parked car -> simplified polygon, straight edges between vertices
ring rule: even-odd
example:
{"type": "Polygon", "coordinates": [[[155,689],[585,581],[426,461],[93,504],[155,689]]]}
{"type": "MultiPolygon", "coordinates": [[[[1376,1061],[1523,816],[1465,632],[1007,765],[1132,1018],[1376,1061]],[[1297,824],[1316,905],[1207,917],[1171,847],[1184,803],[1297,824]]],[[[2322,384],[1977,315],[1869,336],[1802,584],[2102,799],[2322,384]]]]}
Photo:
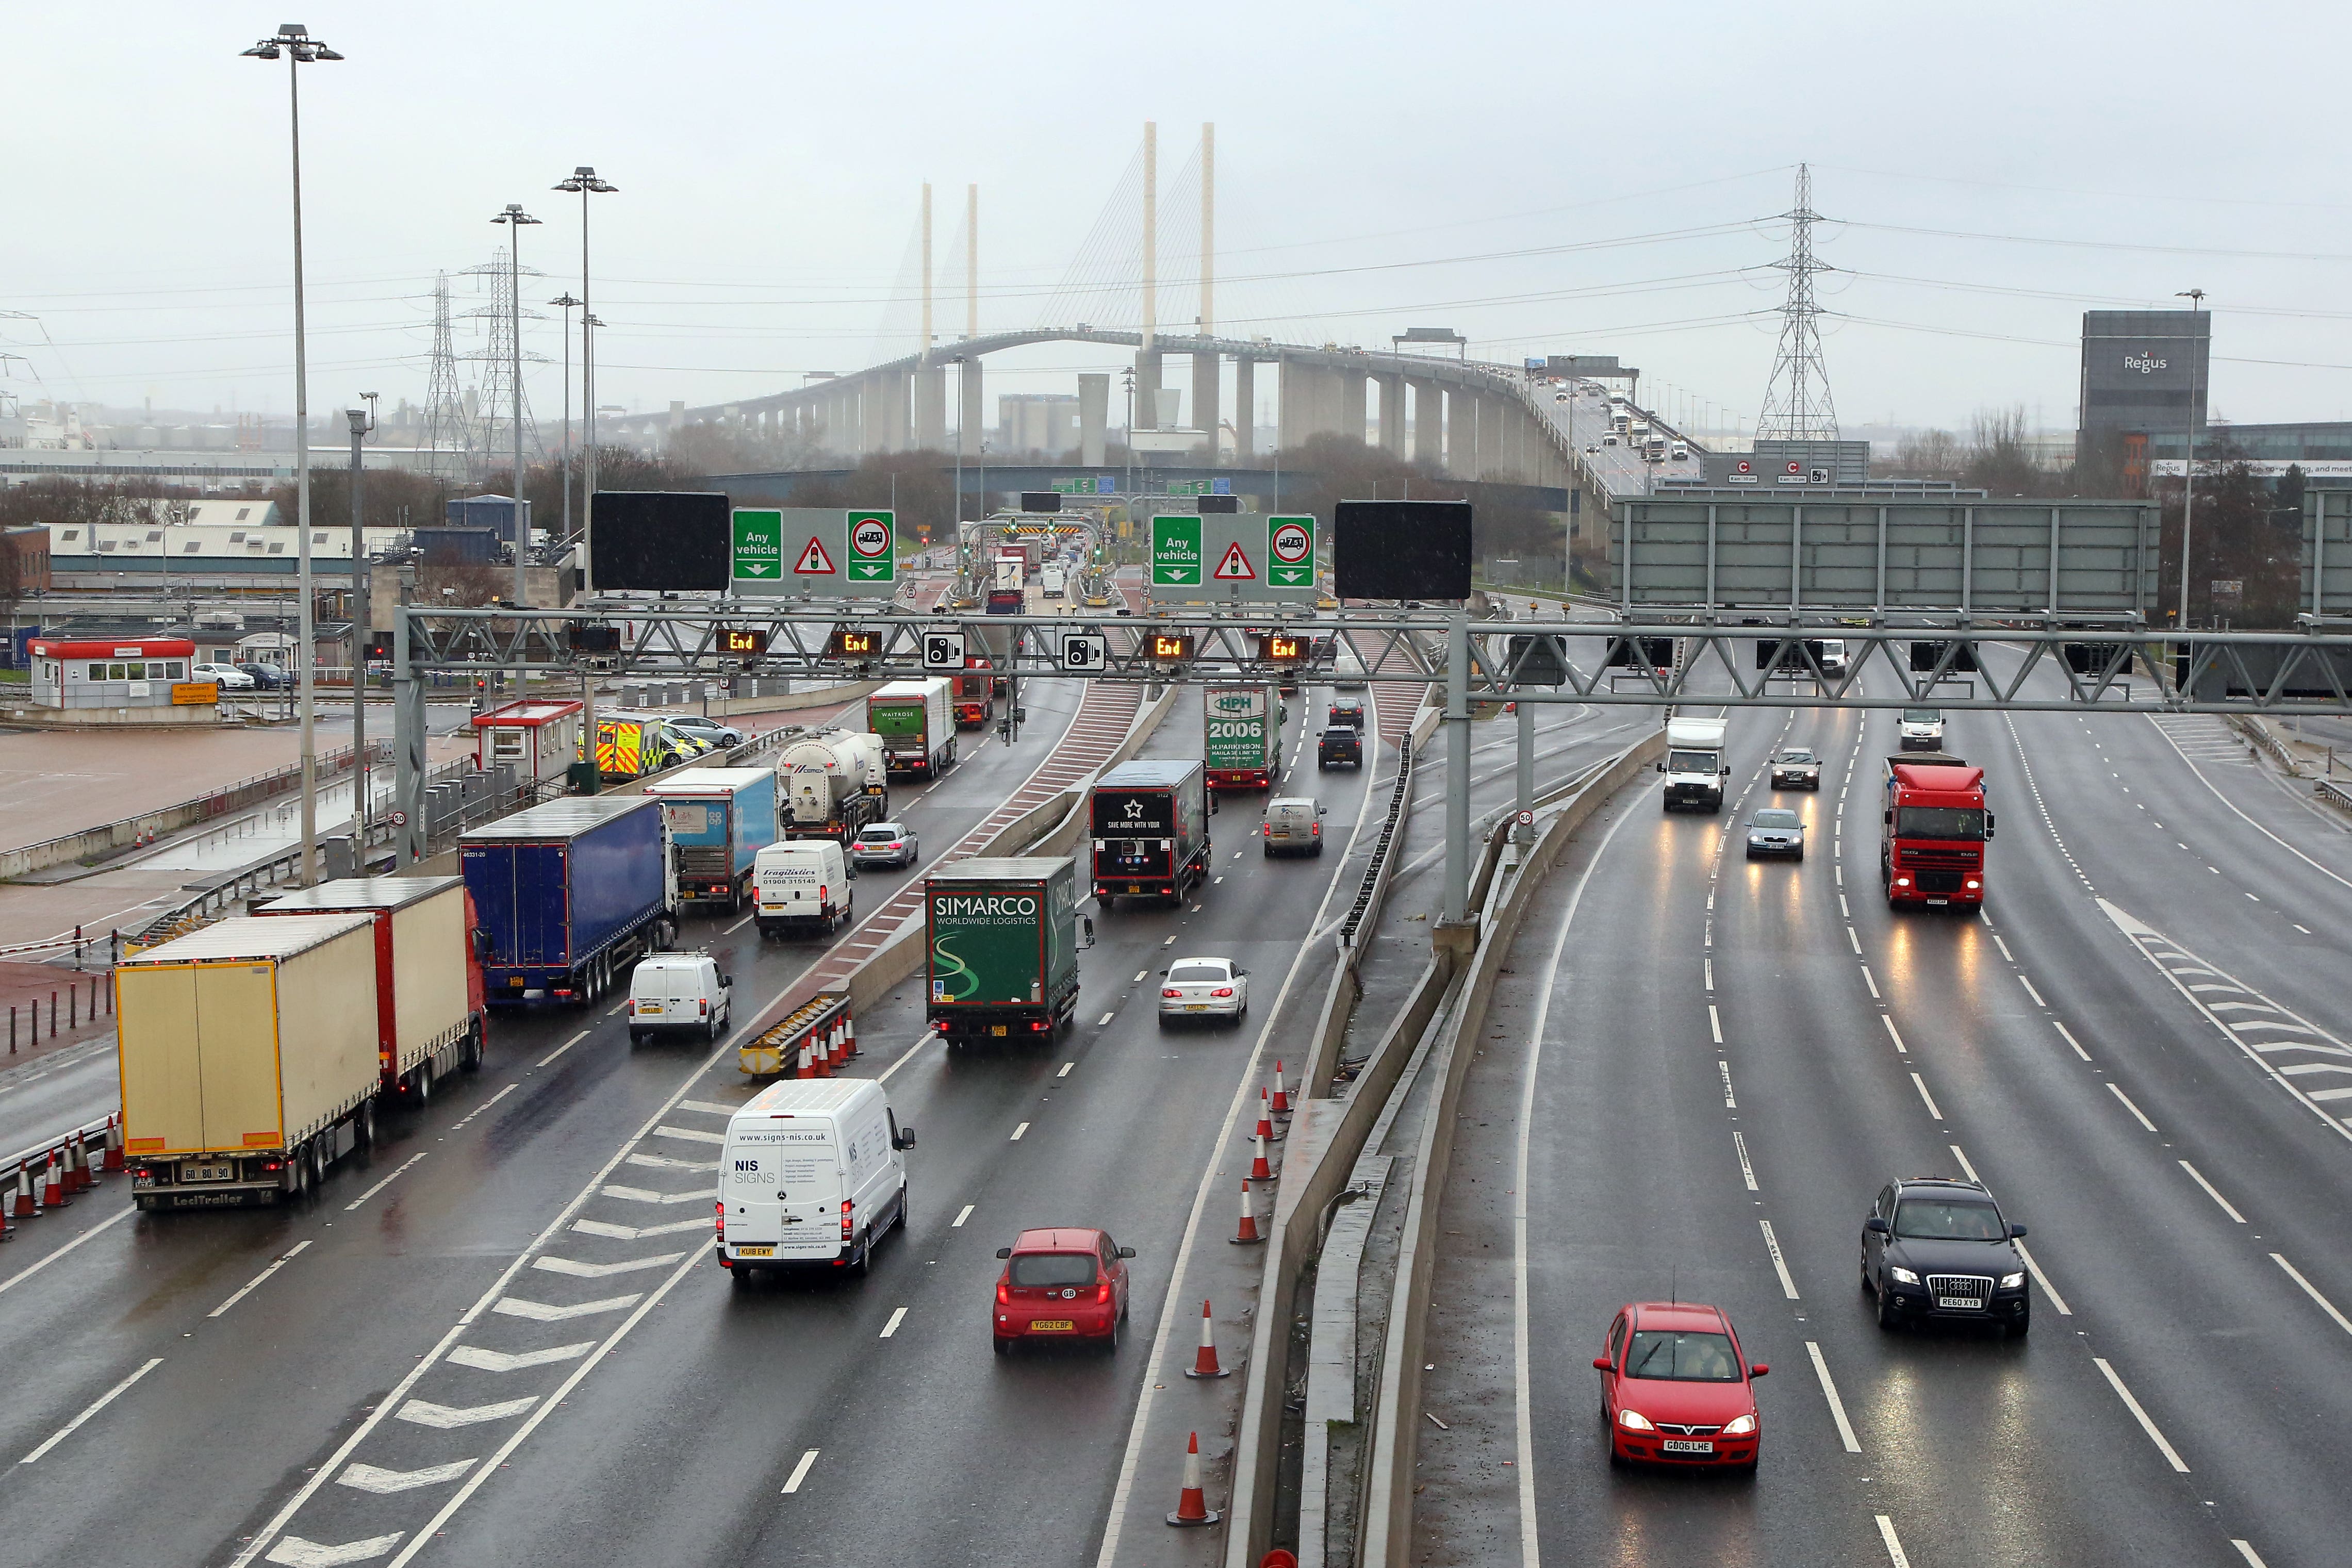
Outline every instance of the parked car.
{"type": "Polygon", "coordinates": [[[222,691],[248,691],[257,688],[256,678],[237,666],[225,664],[195,664],[191,666],[191,681],[216,683],[222,691]]]}
{"type": "Polygon", "coordinates": [[[1611,1433],[1610,1463],[1621,1466],[1635,1460],[1726,1469],[1754,1475],[1760,1444],[1759,1416],[1751,1381],[1769,1374],[1767,1364],[1747,1362],[1727,1315],[1711,1305],[1649,1301],[1622,1306],[1608,1331],[1604,1351],[1592,1364],[1602,1375],[1601,1415],[1611,1433]]]}
{"type": "Polygon", "coordinates": [[[1981,1183],[1941,1176],[1892,1180],[1882,1190],[1862,1228],[1860,1270],[1862,1287],[1876,1295],[1878,1324],[1885,1330],[1925,1319],[2001,1323],[2012,1336],[2023,1337],[2030,1330],[2029,1271],[2014,1242],[2027,1234],[2027,1227],[2009,1222],[1981,1183]]]}
{"type": "Polygon", "coordinates": [[[277,690],[285,688],[294,684],[293,674],[281,666],[258,663],[243,663],[235,666],[251,678],[255,688],[262,690],[277,690]]]}
{"type": "Polygon", "coordinates": [[[852,860],[860,867],[877,864],[913,866],[919,858],[919,835],[912,830],[894,821],[867,824],[851,844],[852,860]]]}
{"type": "Polygon", "coordinates": [[[994,1352],[1006,1356],[1023,1341],[1089,1340],[1108,1354],[1116,1354],[1129,1310],[1129,1260],[1136,1250],[1118,1246],[1108,1232],[1093,1228],[1057,1227],[1023,1230],[1011,1247],[997,1249],[996,1257],[1006,1261],[996,1284],[992,1329],[994,1352]]]}
{"type": "Polygon", "coordinates": [[[1247,1013],[1247,971],[1221,957],[1180,957],[1161,972],[1162,982],[1159,1009],[1160,1021],[1163,1029],[1171,1020],[1192,1018],[1218,1019],[1237,1025],[1247,1013]]]}
{"type": "Polygon", "coordinates": [[[674,728],[719,748],[730,748],[742,744],[745,738],[744,731],[704,716],[697,715],[669,716],[667,721],[674,728]]]}

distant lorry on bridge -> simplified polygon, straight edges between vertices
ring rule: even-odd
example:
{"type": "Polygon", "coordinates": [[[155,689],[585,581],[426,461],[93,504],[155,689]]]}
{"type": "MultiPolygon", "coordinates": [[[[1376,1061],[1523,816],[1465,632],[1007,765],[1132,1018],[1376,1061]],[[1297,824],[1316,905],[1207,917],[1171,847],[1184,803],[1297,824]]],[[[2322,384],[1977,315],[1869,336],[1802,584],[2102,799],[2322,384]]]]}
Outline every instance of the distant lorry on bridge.
{"type": "Polygon", "coordinates": [[[118,1051],[126,1161],[138,1209],[268,1205],[310,1189],[343,1154],[373,1141],[381,1076],[376,922],[370,913],[234,916],[121,960],[115,971],[118,1051]]]}
{"type": "Polygon", "coordinates": [[[885,819],[888,810],[888,789],[880,738],[871,733],[836,729],[808,736],[784,747],[774,766],[782,798],[780,806],[782,832],[785,839],[832,839],[845,846],[866,823],[885,819]]]}
{"type": "Polygon", "coordinates": [[[1666,757],[1655,766],[1664,777],[1664,807],[1668,812],[1680,808],[1700,808],[1713,813],[1721,810],[1725,779],[1729,771],[1723,758],[1727,721],[1723,718],[1675,716],[1667,721],[1666,757]]]}
{"type": "Polygon", "coordinates": [[[924,892],[927,948],[927,1022],[953,1047],[979,1040],[1050,1040],[1069,1022],[1079,991],[1076,863],[1071,858],[987,857],[964,860],[926,876],[924,892]]]}
{"type": "Polygon", "coordinates": [[[950,707],[950,682],[943,677],[890,682],[866,697],[867,729],[880,737],[886,770],[892,776],[936,778],[956,760],[956,725],[950,707]]]}
{"type": "Polygon", "coordinates": [[[1286,713],[1276,686],[1270,683],[1241,685],[1210,685],[1203,692],[1203,741],[1207,784],[1212,789],[1269,789],[1280,778],[1282,727],[1286,713]]]}
{"type": "Polygon", "coordinates": [[[1093,893],[1106,913],[1114,909],[1118,896],[1154,896],[1179,902],[1208,878],[1211,850],[1204,765],[1199,761],[1143,760],[1125,762],[1101,774],[1089,791],[1093,893]]]}
{"type": "Polygon", "coordinates": [[[495,1006],[550,1000],[586,1005],[625,978],[636,957],[667,946],[675,936],[677,900],[676,869],[661,800],[648,797],[611,795],[557,800],[463,833],[459,842],[461,872],[473,897],[486,946],[483,959],[486,997],[495,1006]]]}
{"type": "Polygon", "coordinates": [[[1995,815],[1987,809],[1983,770],[1945,752],[1910,752],[1886,758],[1881,848],[1882,885],[1890,907],[1948,907],[1972,914],[1980,911],[1986,892],[1986,847],[1994,835],[1995,815]]]}
{"type": "Polygon", "coordinates": [[[661,801],[674,852],[680,904],[719,905],[740,912],[750,890],[755,859],[760,850],[776,841],[780,833],[776,773],[769,768],[695,768],[646,786],[645,795],[661,801]]]}

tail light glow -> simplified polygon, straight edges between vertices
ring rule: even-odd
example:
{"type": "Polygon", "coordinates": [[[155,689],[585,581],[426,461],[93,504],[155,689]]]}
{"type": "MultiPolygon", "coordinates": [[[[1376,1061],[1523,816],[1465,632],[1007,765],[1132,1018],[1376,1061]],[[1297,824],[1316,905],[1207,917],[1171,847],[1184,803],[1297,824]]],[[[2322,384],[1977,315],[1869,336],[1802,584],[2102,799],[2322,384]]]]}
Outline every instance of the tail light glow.
{"type": "Polygon", "coordinates": [[[1234,988],[1230,987],[1215,988],[1211,994],[1216,998],[1228,998],[1234,995],[1234,988]]]}

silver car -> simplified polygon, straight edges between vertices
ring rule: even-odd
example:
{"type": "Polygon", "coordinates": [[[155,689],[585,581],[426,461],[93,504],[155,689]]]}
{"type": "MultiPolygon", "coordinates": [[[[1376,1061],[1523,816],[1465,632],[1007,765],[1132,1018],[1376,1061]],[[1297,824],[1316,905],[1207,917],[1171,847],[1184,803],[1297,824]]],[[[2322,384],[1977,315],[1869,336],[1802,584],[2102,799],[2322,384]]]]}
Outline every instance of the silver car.
{"type": "Polygon", "coordinates": [[[850,845],[851,858],[857,866],[878,865],[913,866],[919,856],[919,835],[900,823],[883,822],[871,824],[863,829],[850,845]]]}
{"type": "Polygon", "coordinates": [[[1195,1018],[1237,1025],[1246,1014],[1248,1002],[1247,971],[1222,957],[1189,957],[1177,959],[1163,972],[1158,1016],[1163,1028],[1171,1021],[1195,1018]]]}
{"type": "Polygon", "coordinates": [[[1794,810],[1777,808],[1765,808],[1753,812],[1749,821],[1746,851],[1747,858],[1784,857],[1801,862],[1804,857],[1805,830],[1801,817],[1794,810]]]}

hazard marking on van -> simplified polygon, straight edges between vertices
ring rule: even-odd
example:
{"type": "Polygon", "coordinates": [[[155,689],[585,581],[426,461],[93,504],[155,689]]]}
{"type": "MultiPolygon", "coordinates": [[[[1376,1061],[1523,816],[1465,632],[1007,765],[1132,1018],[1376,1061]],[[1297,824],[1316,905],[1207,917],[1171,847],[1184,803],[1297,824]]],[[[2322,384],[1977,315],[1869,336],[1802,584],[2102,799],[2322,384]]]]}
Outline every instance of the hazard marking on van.
{"type": "Polygon", "coordinates": [[[828,575],[835,573],[836,568],[818,538],[811,536],[794,568],[795,573],[801,575],[828,575]]]}
{"type": "Polygon", "coordinates": [[[1213,574],[1215,579],[1222,580],[1254,580],[1256,575],[1239,541],[1233,541],[1213,574]]]}

